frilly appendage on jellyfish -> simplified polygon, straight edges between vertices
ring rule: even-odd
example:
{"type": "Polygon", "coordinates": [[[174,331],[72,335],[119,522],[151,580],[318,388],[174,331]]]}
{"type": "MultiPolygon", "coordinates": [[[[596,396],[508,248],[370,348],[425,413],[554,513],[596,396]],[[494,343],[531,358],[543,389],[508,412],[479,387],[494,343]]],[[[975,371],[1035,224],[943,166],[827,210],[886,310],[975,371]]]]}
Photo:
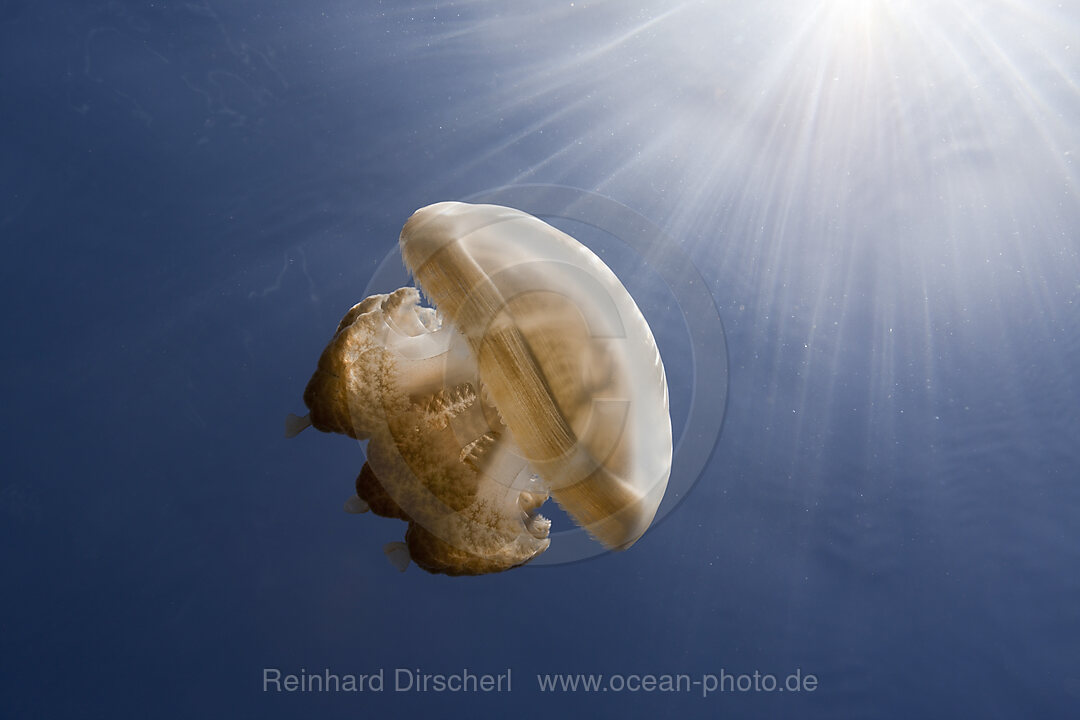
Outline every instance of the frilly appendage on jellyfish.
{"type": "Polygon", "coordinates": [[[309,415],[288,417],[286,434],[292,436],[309,426],[367,441],[367,457],[345,510],[403,519],[408,525],[404,542],[388,543],[384,552],[403,571],[410,560],[429,572],[459,575],[499,572],[525,563],[547,550],[551,523],[537,511],[550,496],[595,539],[615,551],[629,547],[647,530],[663,497],[671,468],[672,438],[665,371],[650,328],[626,289],[601,259],[573,238],[525,212],[501,206],[443,202],[420,209],[407,221],[400,236],[400,252],[417,285],[436,307],[423,307],[419,290],[411,287],[368,297],[345,313],[303,394],[309,415]]]}

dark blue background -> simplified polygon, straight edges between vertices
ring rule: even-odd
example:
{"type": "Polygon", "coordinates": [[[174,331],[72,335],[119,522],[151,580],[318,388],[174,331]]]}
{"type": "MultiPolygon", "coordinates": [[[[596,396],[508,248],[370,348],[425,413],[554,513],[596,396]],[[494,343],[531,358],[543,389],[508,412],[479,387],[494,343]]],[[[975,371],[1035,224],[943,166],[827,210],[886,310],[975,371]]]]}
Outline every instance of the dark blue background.
{"type": "MultiPolygon", "coordinates": [[[[338,717],[580,714],[679,717],[1071,717],[1080,709],[1080,380],[1080,268],[1078,11],[1052,3],[808,2],[714,3],[408,3],[205,0],[183,3],[0,1],[0,186],[3,466],[0,476],[0,713],[6,717],[338,717]],[[729,333],[730,399],[724,432],[711,463],[687,500],[630,551],[573,564],[460,580],[392,570],[378,548],[401,535],[401,523],[340,512],[363,452],[348,440],[311,433],[283,441],[282,417],[295,410],[319,352],[416,207],[522,181],[598,190],[660,224],[705,275],[729,333]],[[535,673],[788,673],[798,667],[819,677],[813,694],[539,694],[535,673]],[[263,694],[262,668],[363,673],[382,668],[515,673],[513,694],[263,694]]],[[[668,358],[672,387],[689,388],[684,360],[668,358]]]]}

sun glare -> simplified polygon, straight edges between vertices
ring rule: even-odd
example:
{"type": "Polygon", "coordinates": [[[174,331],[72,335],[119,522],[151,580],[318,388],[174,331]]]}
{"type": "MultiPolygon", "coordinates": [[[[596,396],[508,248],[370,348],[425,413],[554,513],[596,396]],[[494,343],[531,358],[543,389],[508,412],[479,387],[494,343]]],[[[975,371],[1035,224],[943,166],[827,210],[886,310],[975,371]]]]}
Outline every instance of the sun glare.
{"type": "MultiPolygon", "coordinates": [[[[521,128],[462,168],[463,175],[507,157],[544,155],[504,182],[562,182],[591,188],[634,203],[715,266],[753,280],[732,291],[761,318],[806,324],[805,362],[834,362],[843,345],[843,323],[818,324],[822,317],[861,318],[872,314],[881,349],[907,342],[923,350],[928,369],[937,359],[934,286],[964,307],[1013,307],[1019,277],[1036,303],[1046,301],[1040,279],[1059,273],[1080,277],[1077,261],[1062,245],[1063,234],[1045,229],[1075,205],[1077,139],[1080,29],[1074,11],[1052,0],[764,0],[755,3],[651,2],[631,10],[620,0],[595,0],[573,6],[537,6],[535,24],[554,28],[543,36],[521,30],[529,24],[493,16],[453,29],[446,42],[500,70],[491,97],[469,97],[454,117],[472,117],[482,132],[492,120],[521,128]]],[[[891,354],[885,350],[875,359],[875,386],[885,398],[895,380],[891,354]]]]}

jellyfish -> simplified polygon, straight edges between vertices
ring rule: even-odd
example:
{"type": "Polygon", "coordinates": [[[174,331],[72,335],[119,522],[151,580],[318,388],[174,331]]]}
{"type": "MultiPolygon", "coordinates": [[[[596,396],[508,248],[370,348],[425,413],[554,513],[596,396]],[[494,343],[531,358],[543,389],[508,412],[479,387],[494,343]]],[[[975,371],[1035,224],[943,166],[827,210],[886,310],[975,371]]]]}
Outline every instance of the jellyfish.
{"type": "Polygon", "coordinates": [[[502,206],[444,202],[417,209],[400,234],[400,253],[417,286],[365,298],[343,316],[303,394],[309,414],[288,417],[285,434],[292,436],[309,426],[367,441],[366,459],[344,508],[407,521],[405,539],[387,544],[383,552],[402,571],[411,562],[432,573],[471,575],[499,572],[528,563],[549,548],[551,522],[538,511],[550,497],[595,540],[612,550],[625,550],[641,537],[652,522],[671,473],[672,437],[665,372],[653,335],[641,311],[612,271],[590,250],[570,236],[525,212],[502,206]]]}

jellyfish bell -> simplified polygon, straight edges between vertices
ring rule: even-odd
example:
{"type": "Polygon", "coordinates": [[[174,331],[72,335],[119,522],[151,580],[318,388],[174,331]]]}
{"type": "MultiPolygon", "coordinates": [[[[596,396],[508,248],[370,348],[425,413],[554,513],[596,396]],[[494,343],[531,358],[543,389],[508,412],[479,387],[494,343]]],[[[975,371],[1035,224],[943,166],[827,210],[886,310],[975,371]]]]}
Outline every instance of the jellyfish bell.
{"type": "Polygon", "coordinates": [[[517,444],[558,501],[582,526],[610,548],[626,548],[641,536],[650,523],[665,489],[671,461],[671,431],[663,366],[650,329],[628,292],[597,256],[568,235],[525,213],[500,206],[441,203],[418,210],[407,222],[401,236],[402,255],[418,284],[455,328],[466,337],[477,361],[480,377],[517,444]]]}
{"type": "Polygon", "coordinates": [[[527,562],[548,548],[550,522],[537,512],[549,495],[581,526],[606,547],[620,551],[632,545],[648,528],[662,499],[670,471],[672,442],[666,382],[661,358],[648,325],[626,289],[597,256],[568,235],[526,213],[500,206],[445,202],[419,209],[405,224],[399,241],[403,258],[418,286],[438,310],[422,306],[415,287],[368,297],[345,314],[304,393],[310,416],[287,420],[286,434],[297,434],[309,423],[318,429],[368,440],[368,457],[346,510],[397,517],[409,523],[404,545],[388,545],[387,556],[402,570],[410,559],[425,570],[453,574],[478,574],[501,571],[527,562]]]}

